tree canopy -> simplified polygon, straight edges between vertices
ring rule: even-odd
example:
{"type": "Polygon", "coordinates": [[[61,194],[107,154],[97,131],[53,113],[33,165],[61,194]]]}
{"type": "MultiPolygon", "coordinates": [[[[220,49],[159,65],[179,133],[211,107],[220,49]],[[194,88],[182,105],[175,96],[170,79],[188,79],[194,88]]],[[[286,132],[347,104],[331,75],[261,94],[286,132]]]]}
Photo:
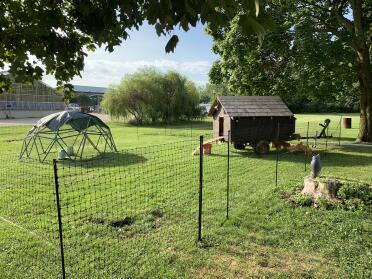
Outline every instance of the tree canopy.
{"type": "Polygon", "coordinates": [[[237,19],[232,20],[228,28],[212,29],[207,30],[214,38],[213,50],[221,57],[214,64],[209,74],[211,81],[216,84],[225,83],[232,94],[251,95],[279,95],[293,107],[303,109],[307,102],[320,107],[328,104],[339,109],[350,109],[360,101],[361,107],[361,123],[359,139],[365,141],[372,141],[372,109],[372,91],[369,91],[372,74],[370,68],[372,26],[371,24],[372,10],[368,1],[312,1],[274,1],[266,7],[266,12],[271,15],[276,29],[268,33],[261,42],[255,36],[247,35],[240,27],[237,19]]]}
{"type": "MultiPolygon", "coordinates": [[[[58,1],[10,0],[2,0],[0,4],[0,70],[9,67],[9,72],[20,82],[30,82],[36,79],[40,79],[44,74],[53,74],[60,85],[71,80],[75,76],[80,76],[84,66],[84,61],[88,50],[93,51],[98,47],[104,46],[110,52],[128,38],[128,32],[133,29],[138,29],[145,21],[152,26],[157,34],[171,36],[165,47],[166,52],[173,51],[178,41],[176,28],[181,28],[186,31],[195,26],[198,22],[209,23],[211,29],[224,27],[232,18],[237,16],[242,27],[248,32],[262,33],[268,21],[264,12],[260,7],[260,0],[252,0],[240,1],[236,0],[222,1],[178,0],[132,0],[88,1],[78,0],[74,1],[62,0],[58,1]]],[[[11,82],[4,75],[0,75],[0,91],[9,88],[11,82]]]]}
{"type": "Polygon", "coordinates": [[[217,96],[222,96],[231,95],[228,90],[226,85],[221,83],[217,84],[213,83],[206,83],[205,85],[200,87],[199,89],[200,99],[200,103],[212,103],[217,96]]]}
{"type": "Polygon", "coordinates": [[[195,118],[200,116],[199,101],[199,94],[195,85],[185,77],[178,73],[173,71],[162,73],[154,68],[144,68],[133,74],[125,76],[122,80],[120,84],[111,87],[104,95],[102,106],[106,112],[115,117],[121,117],[134,119],[137,124],[141,124],[145,122],[171,122],[175,121],[195,118]]]}

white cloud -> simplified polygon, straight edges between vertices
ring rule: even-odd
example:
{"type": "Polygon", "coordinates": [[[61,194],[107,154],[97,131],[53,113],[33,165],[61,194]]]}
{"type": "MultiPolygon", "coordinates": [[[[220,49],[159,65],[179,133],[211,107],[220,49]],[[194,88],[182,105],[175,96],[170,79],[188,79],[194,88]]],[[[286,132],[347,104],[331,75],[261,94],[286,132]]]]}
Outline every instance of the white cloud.
{"type": "MultiPolygon", "coordinates": [[[[124,61],[101,60],[97,59],[86,59],[84,71],[82,74],[82,78],[75,78],[71,83],[78,84],[96,86],[106,86],[120,82],[120,81],[125,74],[132,73],[143,67],[155,67],[162,71],[176,70],[187,76],[189,78],[199,84],[202,83],[208,79],[208,72],[211,66],[211,62],[202,60],[198,61],[180,61],[163,59],[159,60],[146,60],[124,61]]],[[[52,85],[55,85],[55,81],[53,77],[49,76],[45,76],[44,81],[52,85]]]]}

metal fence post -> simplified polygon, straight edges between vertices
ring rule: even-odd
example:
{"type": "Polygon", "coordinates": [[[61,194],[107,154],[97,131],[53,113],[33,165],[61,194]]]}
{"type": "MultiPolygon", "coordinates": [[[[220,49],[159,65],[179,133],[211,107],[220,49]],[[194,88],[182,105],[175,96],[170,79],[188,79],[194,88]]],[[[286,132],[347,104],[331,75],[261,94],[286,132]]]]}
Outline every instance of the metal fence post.
{"type": "Polygon", "coordinates": [[[328,140],[329,130],[329,126],[327,127],[326,138],[325,151],[324,155],[326,156],[328,145],[328,140]]]}
{"type": "MultiPolygon", "coordinates": [[[[307,126],[307,130],[306,143],[306,144],[308,148],[309,133],[309,122],[308,120],[307,126]]],[[[306,173],[307,168],[306,163],[307,165],[307,159],[306,152],[304,152],[304,159],[305,157],[304,164],[304,169],[306,173]]]]}
{"type": "Polygon", "coordinates": [[[341,128],[342,120],[342,115],[340,116],[339,129],[339,147],[341,144],[340,145],[341,140],[341,136],[342,126],[341,128]]]}
{"type": "MultiPolygon", "coordinates": [[[[276,171],[275,184],[277,187],[278,181],[278,167],[279,153],[279,149],[277,146],[276,151],[276,171]]],[[[277,135],[276,140],[277,138],[277,144],[279,143],[280,129],[280,124],[278,121],[277,128],[277,135]]]]}
{"type": "Polygon", "coordinates": [[[201,241],[202,239],[202,212],[203,198],[202,193],[203,195],[203,136],[200,136],[200,145],[199,168],[199,202],[198,221],[198,241],[201,241]]]}
{"type": "Polygon", "coordinates": [[[229,217],[229,208],[230,184],[230,144],[231,136],[231,132],[229,129],[228,134],[227,152],[227,193],[226,210],[226,219],[230,218],[229,217]]]}
{"type": "Polygon", "coordinates": [[[65,266],[64,251],[63,238],[62,225],[61,210],[59,196],[59,185],[58,176],[57,163],[56,159],[53,159],[54,178],[55,186],[56,202],[57,208],[58,224],[59,230],[60,250],[61,258],[62,278],[64,279],[66,278],[65,271],[65,266]]]}

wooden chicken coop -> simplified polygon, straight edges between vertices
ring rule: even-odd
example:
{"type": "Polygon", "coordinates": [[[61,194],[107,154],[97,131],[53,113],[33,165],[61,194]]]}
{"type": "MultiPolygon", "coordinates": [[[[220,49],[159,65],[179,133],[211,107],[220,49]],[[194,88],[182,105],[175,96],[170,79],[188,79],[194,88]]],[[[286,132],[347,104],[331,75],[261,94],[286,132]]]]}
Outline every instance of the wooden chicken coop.
{"type": "Polygon", "coordinates": [[[246,145],[252,146],[256,152],[261,154],[269,152],[270,146],[270,142],[278,140],[281,141],[287,141],[291,139],[291,135],[295,132],[295,118],[293,114],[279,96],[222,96],[216,98],[212,105],[208,115],[213,117],[213,133],[215,138],[223,136],[225,140],[228,140],[228,130],[231,134],[230,139],[236,149],[244,149],[246,145]]]}

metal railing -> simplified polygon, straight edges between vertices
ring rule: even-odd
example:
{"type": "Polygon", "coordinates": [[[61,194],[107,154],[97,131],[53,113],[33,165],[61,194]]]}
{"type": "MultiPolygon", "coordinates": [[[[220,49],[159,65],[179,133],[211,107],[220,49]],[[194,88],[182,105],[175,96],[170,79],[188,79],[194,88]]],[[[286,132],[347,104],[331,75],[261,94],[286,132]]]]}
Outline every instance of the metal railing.
{"type": "Polygon", "coordinates": [[[17,101],[0,101],[0,111],[5,111],[24,110],[41,111],[46,110],[44,111],[64,110],[65,106],[63,102],[39,102],[17,101]]]}

